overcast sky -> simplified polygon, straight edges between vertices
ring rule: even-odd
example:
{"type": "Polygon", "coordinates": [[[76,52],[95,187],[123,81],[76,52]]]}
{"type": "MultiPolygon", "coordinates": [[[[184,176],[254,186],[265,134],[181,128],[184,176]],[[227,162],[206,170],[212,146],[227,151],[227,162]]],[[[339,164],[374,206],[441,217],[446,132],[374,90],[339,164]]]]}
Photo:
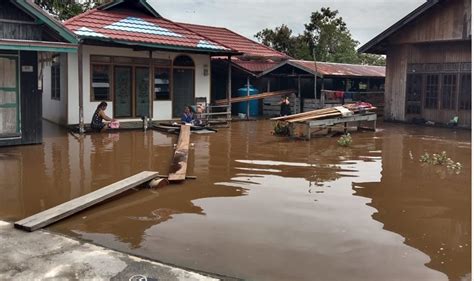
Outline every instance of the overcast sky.
{"type": "Polygon", "coordinates": [[[296,35],[304,30],[304,24],[308,22],[312,12],[317,11],[322,7],[329,7],[333,10],[337,9],[349,28],[354,39],[364,44],[426,1],[426,0],[304,0],[178,0],[148,0],[162,16],[175,21],[225,27],[245,36],[255,40],[253,35],[264,28],[273,28],[282,24],[288,25],[296,35]]]}

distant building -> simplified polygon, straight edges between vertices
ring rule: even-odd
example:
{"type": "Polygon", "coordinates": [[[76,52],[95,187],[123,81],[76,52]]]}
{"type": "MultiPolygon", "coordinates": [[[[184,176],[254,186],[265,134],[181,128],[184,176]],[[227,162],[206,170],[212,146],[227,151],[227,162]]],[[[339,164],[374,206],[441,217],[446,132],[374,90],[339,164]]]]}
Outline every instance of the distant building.
{"type": "Polygon", "coordinates": [[[446,124],[456,116],[459,118],[459,125],[471,128],[471,0],[429,0],[402,19],[374,38],[360,48],[359,52],[387,55],[386,64],[385,101],[385,118],[389,120],[408,121],[429,121],[446,124]]]}
{"type": "Polygon", "coordinates": [[[42,142],[42,86],[43,76],[40,66],[48,63],[48,54],[53,52],[59,54],[76,53],[78,39],[70,32],[31,1],[23,0],[1,0],[0,5],[0,146],[27,144],[36,144],[42,142]]]}

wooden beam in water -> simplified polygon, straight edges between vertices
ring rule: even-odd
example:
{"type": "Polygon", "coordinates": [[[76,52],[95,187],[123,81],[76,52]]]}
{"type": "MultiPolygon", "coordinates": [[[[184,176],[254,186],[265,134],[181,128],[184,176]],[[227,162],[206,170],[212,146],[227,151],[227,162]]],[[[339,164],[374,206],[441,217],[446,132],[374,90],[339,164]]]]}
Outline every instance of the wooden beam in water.
{"type": "Polygon", "coordinates": [[[25,230],[30,232],[46,226],[72,215],[94,205],[137,186],[147,182],[159,176],[158,172],[145,171],[132,176],[92,192],[59,205],[19,221],[15,222],[14,227],[25,230]]]}
{"type": "Polygon", "coordinates": [[[169,182],[182,181],[186,179],[186,175],[188,155],[189,148],[190,134],[190,130],[191,126],[187,125],[181,125],[180,133],[178,141],[170,169],[168,179],[169,182]]]}

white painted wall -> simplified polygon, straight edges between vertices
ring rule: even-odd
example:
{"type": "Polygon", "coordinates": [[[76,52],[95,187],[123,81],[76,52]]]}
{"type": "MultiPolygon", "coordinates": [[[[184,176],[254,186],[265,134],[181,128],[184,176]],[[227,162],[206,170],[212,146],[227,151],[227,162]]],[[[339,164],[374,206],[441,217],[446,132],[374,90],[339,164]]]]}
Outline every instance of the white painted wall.
{"type": "MultiPolygon", "coordinates": [[[[99,102],[91,101],[90,96],[91,85],[90,64],[90,55],[118,56],[148,58],[148,51],[132,51],[134,49],[83,45],[83,77],[84,123],[90,123],[92,116],[99,102]]],[[[154,51],[153,57],[173,60],[177,55],[185,54],[189,56],[194,60],[195,66],[195,97],[206,97],[209,102],[211,89],[210,80],[210,57],[206,55],[179,53],[170,52],[154,51]],[[208,72],[206,76],[204,74],[204,68],[208,68],[208,72]]],[[[79,110],[77,54],[69,54],[68,73],[68,112],[67,123],[70,125],[79,123],[79,110]]],[[[153,101],[153,120],[168,120],[172,118],[172,101],[153,101]]],[[[113,117],[113,102],[108,102],[106,114],[113,117]]],[[[122,121],[140,120],[138,119],[119,119],[122,121]]]]}
{"type": "Polygon", "coordinates": [[[42,104],[43,118],[52,122],[63,125],[67,125],[67,112],[68,90],[68,71],[67,73],[68,59],[67,54],[60,54],[60,99],[58,100],[51,98],[51,64],[48,64],[43,67],[43,87],[42,104]]]}

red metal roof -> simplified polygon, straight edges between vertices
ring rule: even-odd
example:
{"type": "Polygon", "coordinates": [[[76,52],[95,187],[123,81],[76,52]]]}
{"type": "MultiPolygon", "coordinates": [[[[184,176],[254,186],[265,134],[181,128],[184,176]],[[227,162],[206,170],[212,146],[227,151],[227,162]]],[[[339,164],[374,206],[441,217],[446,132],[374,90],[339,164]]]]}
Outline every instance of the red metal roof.
{"type": "Polygon", "coordinates": [[[235,59],[236,60],[232,60],[232,62],[245,70],[249,72],[255,73],[257,74],[265,71],[279,64],[278,62],[268,61],[246,61],[235,59]]]}
{"type": "Polygon", "coordinates": [[[247,56],[256,56],[274,58],[281,59],[285,59],[290,58],[288,55],[284,54],[262,44],[258,43],[232,31],[226,28],[209,26],[192,24],[186,23],[178,23],[181,25],[190,29],[199,34],[204,35],[214,41],[218,43],[243,53],[247,56]]]}
{"type": "Polygon", "coordinates": [[[314,74],[315,70],[319,74],[326,76],[349,76],[372,77],[385,77],[385,66],[371,66],[367,65],[345,64],[341,63],[319,62],[310,61],[300,60],[289,60],[285,63],[302,68],[314,74]]]}
{"type": "Polygon", "coordinates": [[[158,18],[134,11],[104,10],[94,9],[72,18],[65,22],[65,26],[81,38],[85,38],[98,40],[111,41],[122,43],[136,43],[166,48],[171,48],[169,47],[190,49],[198,51],[211,52],[228,52],[233,50],[204,36],[198,34],[189,29],[164,18],[158,18]]]}

